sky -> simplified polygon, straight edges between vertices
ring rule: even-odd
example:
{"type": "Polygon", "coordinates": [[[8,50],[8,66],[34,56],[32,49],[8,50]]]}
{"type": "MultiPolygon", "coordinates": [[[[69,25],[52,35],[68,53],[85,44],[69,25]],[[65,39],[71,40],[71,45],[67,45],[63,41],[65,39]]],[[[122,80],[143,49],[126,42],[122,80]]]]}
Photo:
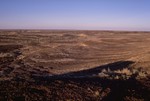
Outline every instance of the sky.
{"type": "Polygon", "coordinates": [[[69,29],[90,30],[131,30],[150,31],[150,0],[0,0],[0,29],[69,29]]]}

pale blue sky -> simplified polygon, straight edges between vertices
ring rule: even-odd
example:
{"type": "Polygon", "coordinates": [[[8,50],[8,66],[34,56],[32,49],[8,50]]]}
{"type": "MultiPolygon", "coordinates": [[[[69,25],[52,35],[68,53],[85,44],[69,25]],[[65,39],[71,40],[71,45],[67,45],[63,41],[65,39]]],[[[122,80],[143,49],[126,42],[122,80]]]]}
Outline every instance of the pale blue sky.
{"type": "Polygon", "coordinates": [[[0,29],[77,29],[98,30],[108,30],[106,29],[113,30],[135,30],[150,31],[150,0],[0,0],[0,29]]]}

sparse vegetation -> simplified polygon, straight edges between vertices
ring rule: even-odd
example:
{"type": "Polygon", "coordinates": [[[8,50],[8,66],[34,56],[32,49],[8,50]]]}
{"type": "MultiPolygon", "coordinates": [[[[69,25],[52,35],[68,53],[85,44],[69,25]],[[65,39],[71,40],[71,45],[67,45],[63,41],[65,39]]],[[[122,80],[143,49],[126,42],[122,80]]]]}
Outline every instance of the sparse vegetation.
{"type": "Polygon", "coordinates": [[[149,101],[150,90],[150,57],[149,53],[150,49],[149,47],[150,41],[149,39],[150,35],[148,32],[112,32],[102,31],[104,32],[96,31],[31,31],[27,31],[0,31],[0,101],[8,101],[6,100],[15,101],[36,101],[34,100],[43,101],[87,101],[144,101],[149,101]]]}
{"type": "Polygon", "coordinates": [[[145,71],[141,70],[143,69],[133,68],[123,68],[122,70],[118,69],[120,70],[112,71],[109,69],[108,70],[104,69],[100,72],[98,76],[101,77],[111,79],[128,79],[133,77],[134,76],[136,78],[148,78],[146,77],[150,75],[145,71]],[[112,74],[113,76],[114,77],[111,76],[112,74]]]}

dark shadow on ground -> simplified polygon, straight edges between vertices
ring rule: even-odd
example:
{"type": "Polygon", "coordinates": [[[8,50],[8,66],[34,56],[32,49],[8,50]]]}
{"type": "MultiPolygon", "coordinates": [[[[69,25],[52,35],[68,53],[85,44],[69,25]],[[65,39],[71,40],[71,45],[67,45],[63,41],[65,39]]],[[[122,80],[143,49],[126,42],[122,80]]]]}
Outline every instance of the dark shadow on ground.
{"type": "MultiPolygon", "coordinates": [[[[62,81],[67,84],[68,83],[71,81],[71,82],[75,82],[81,86],[81,87],[87,84],[91,85],[92,86],[97,86],[95,87],[101,86],[103,89],[104,90],[108,88],[110,88],[111,92],[105,97],[102,99],[100,100],[103,101],[124,101],[125,97],[128,96],[135,97],[138,99],[144,99],[144,101],[149,101],[150,99],[150,95],[149,97],[150,91],[150,90],[138,81],[136,80],[135,75],[131,76],[130,78],[126,80],[120,79],[117,80],[113,79],[96,77],[92,77],[93,75],[97,75],[104,69],[109,69],[112,71],[117,70],[121,70],[125,68],[129,68],[128,67],[135,62],[130,61],[119,61],[117,62],[116,62],[101,66],[90,69],[80,71],[65,73],[65,74],[43,77],[34,77],[34,78],[40,85],[41,81],[43,81],[54,82],[52,81],[58,80],[62,81]],[[40,81],[37,81],[38,80],[40,81]]],[[[54,98],[56,97],[58,96],[54,96],[54,98]]],[[[130,100],[132,100],[131,98],[130,100]]]]}
{"type": "Polygon", "coordinates": [[[145,87],[144,83],[146,82],[150,82],[150,78],[143,80],[143,82],[136,80],[135,76],[131,76],[130,78],[125,80],[121,79],[114,79],[95,77],[97,76],[91,77],[94,75],[96,75],[104,69],[109,69],[112,71],[127,68],[134,62],[130,61],[120,61],[118,62],[112,63],[90,69],[74,72],[67,73],[59,75],[47,76],[43,75],[37,75],[35,76],[31,74],[31,81],[29,81],[25,79],[14,79],[11,81],[0,81],[0,90],[1,88],[0,95],[0,100],[4,101],[10,99],[26,101],[24,100],[26,99],[30,101],[34,101],[38,99],[40,101],[65,101],[69,99],[73,100],[78,99],[78,101],[140,101],[141,99],[145,101],[150,101],[150,85],[145,87]],[[96,97],[93,96],[94,92],[95,91],[99,91],[99,95],[96,97]],[[92,89],[94,91],[91,93],[89,93],[88,88],[92,89]],[[126,100],[126,97],[129,97],[129,100],[126,100]]]}
{"type": "Polygon", "coordinates": [[[66,74],[56,75],[52,76],[52,78],[79,78],[84,77],[82,78],[86,77],[90,77],[98,75],[103,69],[114,71],[117,70],[121,70],[125,68],[129,68],[127,67],[135,62],[129,61],[119,61],[117,62],[116,62],[100,66],[90,69],[83,70],[74,72],[64,73],[66,74]]]}

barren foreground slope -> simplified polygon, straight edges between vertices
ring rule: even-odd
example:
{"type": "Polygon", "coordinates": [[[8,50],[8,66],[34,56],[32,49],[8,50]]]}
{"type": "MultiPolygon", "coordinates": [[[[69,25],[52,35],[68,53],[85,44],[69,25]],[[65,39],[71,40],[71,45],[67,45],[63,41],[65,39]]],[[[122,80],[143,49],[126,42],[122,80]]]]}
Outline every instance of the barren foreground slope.
{"type": "Polygon", "coordinates": [[[102,31],[36,31],[22,30],[20,31],[0,31],[0,100],[17,101],[44,101],[48,100],[55,101],[123,101],[150,101],[150,37],[150,33],[146,32],[124,32],[102,31]]]}

